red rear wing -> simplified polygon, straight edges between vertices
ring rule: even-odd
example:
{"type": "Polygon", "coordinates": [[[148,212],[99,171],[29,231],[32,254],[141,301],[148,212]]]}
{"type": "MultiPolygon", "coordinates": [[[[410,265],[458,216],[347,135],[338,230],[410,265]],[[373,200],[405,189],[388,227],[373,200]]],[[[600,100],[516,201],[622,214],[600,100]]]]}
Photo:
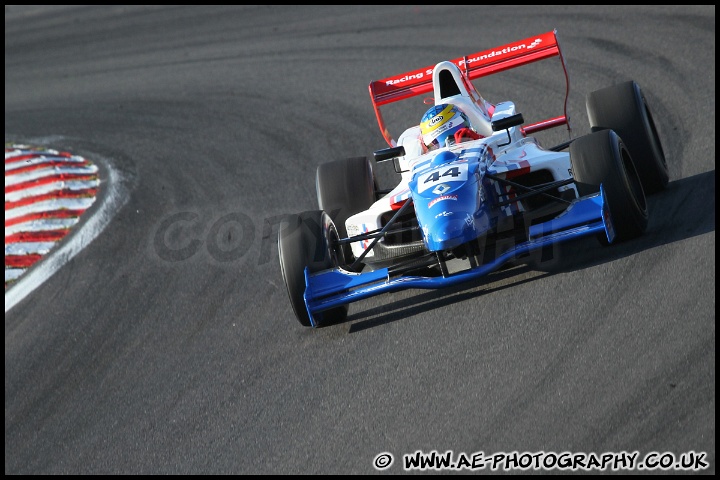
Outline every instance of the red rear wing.
{"type": "MultiPolygon", "coordinates": [[[[557,31],[553,31],[498,47],[455,59],[450,61],[458,66],[468,79],[472,80],[524,65],[556,56],[560,57],[566,80],[566,91],[563,115],[538,122],[524,127],[523,130],[528,133],[568,124],[567,113],[567,101],[569,93],[569,81],[565,64],[557,39],[557,31]]],[[[380,129],[388,144],[395,146],[395,141],[386,128],[379,107],[433,91],[432,74],[434,66],[424,68],[369,83],[369,90],[380,129]]]]}

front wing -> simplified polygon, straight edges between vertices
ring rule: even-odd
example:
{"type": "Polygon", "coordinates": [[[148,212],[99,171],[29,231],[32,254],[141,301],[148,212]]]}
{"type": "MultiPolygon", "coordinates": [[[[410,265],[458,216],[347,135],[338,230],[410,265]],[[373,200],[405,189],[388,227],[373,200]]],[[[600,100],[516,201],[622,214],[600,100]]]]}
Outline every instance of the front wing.
{"type": "Polygon", "coordinates": [[[413,276],[409,275],[392,278],[388,267],[362,273],[355,273],[338,268],[312,273],[305,269],[306,290],[304,296],[306,306],[312,327],[317,327],[322,321],[322,311],[381,294],[413,288],[422,289],[437,289],[451,286],[487,275],[514,258],[545,247],[585,236],[604,232],[610,244],[614,240],[615,234],[602,185],[600,192],[593,196],[584,197],[573,202],[563,214],[549,221],[530,227],[529,240],[519,244],[501,254],[491,262],[446,276],[438,277],[413,276]]]}

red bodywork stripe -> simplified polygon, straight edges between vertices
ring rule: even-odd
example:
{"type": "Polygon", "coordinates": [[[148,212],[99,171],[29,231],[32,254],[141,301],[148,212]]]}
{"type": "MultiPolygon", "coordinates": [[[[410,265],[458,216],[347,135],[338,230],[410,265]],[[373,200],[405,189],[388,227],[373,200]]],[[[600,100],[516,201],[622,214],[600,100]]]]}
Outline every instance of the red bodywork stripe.
{"type": "Polygon", "coordinates": [[[405,199],[401,201],[396,203],[391,203],[391,205],[390,205],[392,210],[395,211],[399,210],[409,199],[405,199]]]}
{"type": "Polygon", "coordinates": [[[506,176],[505,178],[508,179],[514,178],[523,175],[530,173],[530,164],[527,160],[523,160],[518,162],[521,168],[505,172],[506,176]]]}

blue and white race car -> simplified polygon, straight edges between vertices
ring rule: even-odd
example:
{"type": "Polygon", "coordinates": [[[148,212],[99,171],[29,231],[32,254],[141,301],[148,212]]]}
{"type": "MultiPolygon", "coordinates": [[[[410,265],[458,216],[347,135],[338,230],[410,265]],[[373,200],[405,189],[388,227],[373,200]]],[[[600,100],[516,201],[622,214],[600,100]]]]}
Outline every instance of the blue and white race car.
{"type": "Polygon", "coordinates": [[[645,98],[637,82],[629,81],[590,93],[585,100],[592,133],[544,149],[532,133],[570,125],[566,114],[569,80],[555,31],[370,83],[369,88],[379,127],[389,147],[374,152],[374,162],[392,161],[400,182],[390,191],[378,191],[372,160],[365,157],[348,158],[319,165],[316,180],[319,209],[286,216],[277,237],[281,270],[295,315],[302,325],[315,327],[345,320],[349,304],[375,295],[405,289],[437,289],[481,277],[553,244],[591,235],[607,245],[641,236],[649,223],[646,196],[664,189],[668,182],[668,170],[662,146],[645,98]],[[481,96],[471,81],[503,71],[557,56],[567,82],[563,114],[527,125],[513,102],[490,103],[481,96]],[[380,112],[382,106],[431,92],[434,105],[420,124],[407,129],[396,139],[391,135],[380,112]],[[458,136],[459,127],[472,134],[458,136]]]}

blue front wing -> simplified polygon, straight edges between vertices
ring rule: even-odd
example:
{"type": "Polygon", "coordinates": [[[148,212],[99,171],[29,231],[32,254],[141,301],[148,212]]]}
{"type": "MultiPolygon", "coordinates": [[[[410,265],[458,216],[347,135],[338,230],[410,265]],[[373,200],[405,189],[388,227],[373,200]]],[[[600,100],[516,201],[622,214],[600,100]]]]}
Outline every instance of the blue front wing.
{"type": "Polygon", "coordinates": [[[381,294],[410,288],[425,289],[437,289],[451,286],[487,275],[514,258],[550,245],[597,233],[604,232],[611,244],[615,235],[602,186],[597,195],[587,197],[574,201],[563,214],[549,221],[530,227],[529,240],[519,244],[501,254],[491,262],[463,271],[442,277],[402,276],[391,279],[388,267],[363,273],[353,273],[338,268],[312,273],[305,269],[306,290],[304,296],[312,327],[316,327],[321,319],[322,311],[381,294]]]}

